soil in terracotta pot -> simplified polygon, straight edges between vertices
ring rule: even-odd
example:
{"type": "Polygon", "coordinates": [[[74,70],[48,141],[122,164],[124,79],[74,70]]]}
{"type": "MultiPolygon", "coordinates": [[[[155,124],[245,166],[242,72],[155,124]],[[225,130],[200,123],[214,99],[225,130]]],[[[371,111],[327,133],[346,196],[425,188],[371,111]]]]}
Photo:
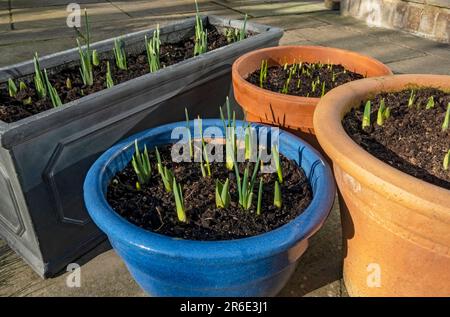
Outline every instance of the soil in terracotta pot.
{"type": "MultiPolygon", "coordinates": [[[[58,92],[63,103],[64,104],[101,90],[106,89],[106,63],[108,59],[101,59],[100,66],[93,66],[93,72],[94,84],[91,86],[84,86],[80,73],[78,65],[65,68],[54,73],[49,69],[49,79],[58,92]],[[69,77],[73,85],[71,89],[66,88],[66,81],[69,77]]],[[[18,83],[21,79],[27,84],[27,89],[19,92],[17,96],[12,99],[8,94],[8,90],[6,84],[0,85],[0,120],[9,123],[17,121],[52,108],[53,107],[49,98],[45,100],[39,99],[35,90],[33,78],[21,78],[15,79],[16,86],[19,87],[18,83]],[[25,105],[24,102],[31,96],[31,103],[25,105]]],[[[129,52],[127,56],[128,70],[122,70],[116,67],[114,58],[109,60],[113,80],[115,85],[149,73],[146,51],[138,53],[129,52]]],[[[161,67],[165,67],[193,57],[194,49],[194,36],[176,43],[168,44],[161,44],[160,51],[160,61],[161,67]]],[[[208,51],[213,50],[228,45],[227,37],[221,33],[212,25],[207,26],[208,34],[208,51]]],[[[253,35],[249,31],[248,36],[253,35]]]]}
{"type": "MultiPolygon", "coordinates": [[[[306,97],[321,97],[332,89],[348,82],[364,78],[364,76],[346,69],[341,65],[310,63],[303,62],[296,67],[295,71],[292,71],[291,79],[289,81],[289,74],[294,64],[284,66],[276,65],[267,68],[267,76],[262,88],[276,92],[290,95],[306,97]],[[287,93],[285,90],[287,86],[287,93]]],[[[260,68],[249,75],[246,80],[251,83],[260,87],[260,68]]]]}
{"type": "MultiPolygon", "coordinates": [[[[178,182],[182,185],[188,223],[183,223],[178,220],[175,206],[173,193],[166,193],[161,178],[154,166],[151,181],[139,191],[135,188],[137,179],[131,164],[112,178],[107,191],[107,201],[114,210],[133,224],[148,230],[169,236],[193,240],[224,240],[242,238],[257,235],[275,229],[289,222],[304,211],[312,199],[312,192],[308,181],[302,170],[294,163],[281,155],[284,181],[281,185],[283,206],[277,209],[273,204],[274,183],[276,179],[276,173],[270,174],[266,173],[258,175],[254,191],[253,207],[248,210],[242,209],[238,204],[238,198],[235,174],[227,170],[224,163],[211,163],[212,176],[204,178],[201,173],[199,163],[174,163],[170,158],[170,147],[166,146],[159,149],[164,165],[170,167],[178,182]],[[225,209],[216,208],[215,199],[215,179],[225,182],[226,178],[230,178],[231,205],[225,209]],[[260,215],[256,215],[256,204],[260,175],[262,175],[264,184],[264,192],[262,200],[262,211],[260,215]]],[[[252,173],[254,164],[249,162],[239,164],[241,177],[246,164],[250,167],[252,173]]],[[[157,162],[154,153],[150,153],[150,162],[157,162]]]]}
{"type": "Polygon", "coordinates": [[[424,88],[415,91],[415,98],[412,106],[408,108],[408,103],[412,90],[404,90],[399,92],[378,94],[371,99],[371,124],[369,128],[362,129],[362,121],[365,102],[345,115],[343,125],[346,131],[352,139],[367,151],[384,162],[408,174],[446,189],[450,189],[450,170],[444,170],[443,163],[445,155],[450,148],[450,129],[442,132],[442,125],[444,121],[447,106],[450,101],[450,94],[436,89],[424,88]],[[377,114],[380,102],[383,98],[387,107],[391,108],[391,114],[381,127],[377,123],[377,114]],[[430,109],[425,109],[430,96],[434,96],[434,107],[430,109]]]}

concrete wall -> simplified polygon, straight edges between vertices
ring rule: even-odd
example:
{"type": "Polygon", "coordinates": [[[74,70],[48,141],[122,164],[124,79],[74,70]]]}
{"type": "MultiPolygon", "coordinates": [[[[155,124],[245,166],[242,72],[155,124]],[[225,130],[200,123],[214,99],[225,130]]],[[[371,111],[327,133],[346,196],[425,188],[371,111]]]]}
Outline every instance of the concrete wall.
{"type": "Polygon", "coordinates": [[[340,9],[342,15],[349,15],[365,21],[368,25],[399,29],[407,31],[417,35],[445,43],[450,43],[450,0],[341,0],[340,9]]]}

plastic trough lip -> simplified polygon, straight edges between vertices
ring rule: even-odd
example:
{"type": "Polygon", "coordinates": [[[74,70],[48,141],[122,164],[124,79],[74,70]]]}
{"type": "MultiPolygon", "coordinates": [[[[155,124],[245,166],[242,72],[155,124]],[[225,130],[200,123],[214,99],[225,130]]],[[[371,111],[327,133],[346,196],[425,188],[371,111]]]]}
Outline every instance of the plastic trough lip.
{"type": "MultiPolygon", "coordinates": [[[[221,259],[233,259],[237,262],[243,262],[251,253],[252,259],[257,259],[270,256],[291,248],[300,241],[308,239],[319,229],[328,216],[335,198],[335,185],[330,168],[324,161],[320,154],[309,145],[297,137],[285,131],[280,131],[280,137],[283,143],[297,143],[304,149],[301,158],[311,162],[311,167],[317,160],[314,173],[319,173],[313,194],[313,199],[305,211],[290,222],[272,231],[251,237],[232,240],[212,241],[206,241],[186,240],[163,235],[140,228],[129,222],[116,213],[107,203],[102,186],[103,180],[107,173],[109,165],[124,151],[134,145],[135,138],[140,141],[152,135],[157,135],[177,126],[185,126],[186,122],[177,122],[164,125],[139,133],[120,142],[107,151],[93,164],[88,173],[84,185],[84,198],[90,214],[96,224],[115,242],[134,245],[146,251],[170,257],[178,257],[183,256],[200,259],[210,257],[213,253],[215,258],[221,259]]],[[[221,119],[203,119],[203,127],[215,126],[222,127],[221,119]]],[[[251,124],[255,127],[266,126],[261,124],[251,124]]],[[[244,121],[236,121],[238,126],[242,125],[244,121]]],[[[192,120],[189,126],[193,126],[192,120]]]]}

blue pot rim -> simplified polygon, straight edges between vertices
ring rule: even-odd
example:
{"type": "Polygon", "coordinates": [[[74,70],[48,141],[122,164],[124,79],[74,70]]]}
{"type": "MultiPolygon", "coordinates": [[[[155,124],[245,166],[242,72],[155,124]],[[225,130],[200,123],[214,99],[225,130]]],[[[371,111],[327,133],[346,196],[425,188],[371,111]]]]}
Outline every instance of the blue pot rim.
{"type": "MultiPolygon", "coordinates": [[[[335,197],[336,189],[331,169],[319,153],[308,144],[299,138],[288,132],[280,129],[280,136],[285,142],[297,144],[303,148],[302,155],[312,161],[320,160],[320,164],[316,167],[318,176],[311,203],[301,214],[288,223],[269,232],[245,238],[230,240],[210,241],[188,240],[166,236],[143,229],[129,222],[114,211],[107,202],[102,189],[102,178],[109,164],[124,151],[134,144],[135,140],[140,140],[172,129],[177,126],[185,126],[186,122],[177,122],[163,125],[135,134],[114,145],[98,158],[88,171],[84,184],[84,198],[86,207],[92,219],[108,237],[114,241],[132,245],[145,251],[174,258],[185,257],[193,259],[211,258],[233,260],[237,262],[248,261],[250,256],[254,260],[264,257],[268,257],[284,251],[292,247],[298,242],[309,238],[320,228],[331,210],[335,197]]],[[[222,121],[218,119],[203,119],[203,126],[223,126],[222,121]]],[[[270,127],[257,123],[252,123],[253,127],[270,127]]],[[[243,125],[244,121],[236,120],[237,127],[243,125]]]]}

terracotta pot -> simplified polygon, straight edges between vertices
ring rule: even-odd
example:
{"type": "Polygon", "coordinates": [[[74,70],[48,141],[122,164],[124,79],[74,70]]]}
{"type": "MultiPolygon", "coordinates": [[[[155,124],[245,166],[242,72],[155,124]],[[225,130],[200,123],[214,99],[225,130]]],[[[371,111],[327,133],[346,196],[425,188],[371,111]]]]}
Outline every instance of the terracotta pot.
{"type": "Polygon", "coordinates": [[[341,64],[348,69],[369,77],[373,77],[392,74],[391,70],[384,64],[370,57],[353,52],[339,49],[317,46],[281,46],[252,51],[242,56],[234,62],[232,69],[232,78],[235,97],[243,109],[248,121],[257,122],[280,126],[296,134],[315,147],[320,150],[313,129],[313,113],[320,98],[310,98],[287,95],[263,89],[246,81],[249,74],[260,68],[262,60],[267,60],[269,66],[302,61],[316,63],[320,62],[325,63],[341,64]]]}
{"type": "Polygon", "coordinates": [[[423,181],[402,172],[379,160],[364,150],[347,135],[342,126],[341,121],[345,114],[353,107],[370,96],[383,91],[398,91],[412,85],[417,86],[439,87],[450,91],[450,76],[426,75],[399,75],[389,77],[371,78],[348,83],[333,90],[320,101],[314,117],[314,126],[320,144],[333,162],[336,181],[339,188],[344,242],[344,280],[350,295],[355,296],[450,296],[450,191],[423,181]]]}

